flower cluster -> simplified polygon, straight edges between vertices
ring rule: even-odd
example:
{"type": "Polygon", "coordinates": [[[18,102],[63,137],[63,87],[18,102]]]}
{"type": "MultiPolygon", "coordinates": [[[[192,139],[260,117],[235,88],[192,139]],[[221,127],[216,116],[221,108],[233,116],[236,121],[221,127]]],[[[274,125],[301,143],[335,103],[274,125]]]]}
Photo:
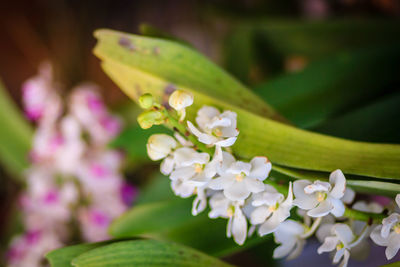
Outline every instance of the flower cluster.
{"type": "Polygon", "coordinates": [[[52,82],[51,66],[45,64],[38,75],[26,81],[23,87],[23,99],[25,111],[28,118],[37,123],[30,157],[32,164],[26,172],[26,188],[20,197],[20,202],[25,233],[13,239],[8,255],[9,266],[41,266],[45,253],[78,238],[92,242],[108,239],[107,228],[112,219],[120,215],[129,207],[136,193],[136,189],[125,182],[120,171],[123,155],[118,151],[110,149],[107,144],[121,130],[121,122],[119,118],[109,113],[94,84],[84,84],[75,88],[69,96],[65,107],[61,97],[57,92],[57,85],[52,82]]]}
{"type": "MultiPolygon", "coordinates": [[[[346,178],[340,169],[332,172],[328,180],[322,181],[297,180],[289,183],[287,188],[283,188],[269,175],[272,168],[271,162],[265,156],[256,156],[249,161],[237,160],[229,149],[237,140],[239,133],[237,126],[237,113],[230,111],[223,111],[211,106],[203,106],[198,110],[194,121],[185,120],[186,110],[193,102],[193,96],[188,92],[177,90],[170,95],[169,104],[174,110],[170,110],[162,105],[155,103],[150,95],[143,95],[139,101],[142,107],[148,109],[137,119],[143,128],[148,128],[155,124],[165,123],[175,130],[174,137],[164,134],[155,134],[150,137],[147,144],[148,155],[153,160],[161,160],[161,172],[170,178],[172,191],[178,196],[186,198],[194,196],[192,214],[197,215],[209,206],[209,218],[228,218],[227,236],[232,237],[237,244],[242,245],[248,236],[257,231],[260,236],[273,233],[275,240],[279,245],[274,252],[274,258],[288,257],[289,260],[300,254],[308,238],[315,233],[321,242],[318,253],[334,251],[333,263],[341,262],[341,266],[346,266],[351,253],[356,254],[357,250],[368,245],[364,238],[370,234],[373,220],[364,221],[348,220],[344,217],[347,205],[352,204],[356,192],[346,187],[346,178]],[[292,208],[296,209],[298,215],[304,219],[300,221],[290,218],[292,208]],[[337,218],[342,223],[334,223],[337,218]]],[[[387,246],[386,254],[389,260],[396,254],[400,246],[400,214],[394,213],[382,221],[382,226],[377,226],[371,233],[371,237],[378,245],[387,246]]],[[[381,213],[383,208],[375,203],[369,204],[358,202],[353,205],[353,210],[368,214],[381,213]]],[[[400,194],[396,199],[400,203],[400,194]]]]}

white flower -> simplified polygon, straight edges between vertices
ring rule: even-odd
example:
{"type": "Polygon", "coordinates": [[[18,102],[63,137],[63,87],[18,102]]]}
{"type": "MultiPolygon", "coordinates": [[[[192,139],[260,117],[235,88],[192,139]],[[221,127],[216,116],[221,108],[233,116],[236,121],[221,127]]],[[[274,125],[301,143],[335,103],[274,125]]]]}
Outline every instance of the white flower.
{"type": "Polygon", "coordinates": [[[227,147],[232,146],[235,142],[239,133],[239,132],[236,128],[237,120],[236,122],[237,115],[235,112],[229,111],[225,111],[221,114],[216,108],[208,106],[204,106],[197,112],[196,122],[200,129],[200,130],[195,127],[190,121],[187,122],[189,130],[197,137],[199,141],[208,145],[214,145],[223,147],[227,147]]]}
{"type": "Polygon", "coordinates": [[[317,236],[320,240],[320,241],[324,240],[322,245],[317,250],[318,254],[322,254],[324,252],[328,252],[336,250],[336,252],[333,259],[333,263],[336,264],[343,258],[340,264],[340,267],[346,267],[350,256],[350,251],[352,244],[356,239],[356,237],[349,226],[341,223],[338,223],[334,225],[326,224],[321,226],[317,232],[317,236]]]}
{"type": "Polygon", "coordinates": [[[302,209],[308,210],[307,214],[312,217],[321,217],[331,213],[337,217],[343,216],[345,209],[343,202],[340,200],[344,195],[346,187],[346,180],[341,170],[336,170],[330,174],[329,182],[322,182],[317,180],[313,183],[307,180],[299,180],[294,182],[293,189],[295,197],[294,204],[295,205],[302,209]]]}
{"type": "Polygon", "coordinates": [[[262,181],[267,178],[271,169],[271,164],[266,157],[255,157],[248,163],[240,161],[236,161],[232,155],[226,152],[223,152],[223,159],[222,166],[219,171],[220,177],[212,180],[209,185],[210,188],[216,190],[223,190],[224,195],[228,198],[234,201],[244,200],[252,193],[257,193],[263,191],[264,185],[262,181]]]}
{"type": "MultiPolygon", "coordinates": [[[[388,260],[392,259],[398,252],[400,248],[400,214],[396,213],[392,213],[391,215],[386,218],[382,220],[382,224],[376,227],[372,232],[370,236],[373,241],[378,245],[387,247],[385,251],[386,256],[388,260]]],[[[396,203],[400,208],[400,194],[397,194],[396,199],[396,203]]]]}
{"type": "Polygon", "coordinates": [[[187,92],[180,90],[175,90],[171,95],[169,98],[169,105],[176,110],[177,110],[180,115],[180,118],[181,122],[184,118],[186,113],[185,108],[192,105],[193,103],[193,95],[187,92]]]}
{"type": "Polygon", "coordinates": [[[274,232],[277,228],[284,220],[290,216],[290,210],[292,206],[293,199],[292,186],[290,182],[289,187],[288,195],[285,201],[283,194],[277,192],[275,188],[269,185],[265,185],[265,188],[263,192],[256,194],[253,198],[252,205],[256,207],[251,214],[250,219],[251,223],[255,225],[261,225],[258,231],[261,236],[274,232]]]}
{"type": "Polygon", "coordinates": [[[227,236],[229,237],[233,236],[234,240],[237,244],[242,245],[247,237],[247,221],[245,216],[241,208],[245,202],[241,201],[232,201],[228,199],[220,192],[218,192],[211,197],[209,202],[211,211],[209,213],[209,218],[216,218],[218,217],[229,218],[227,228],[227,236]]]}
{"type": "Polygon", "coordinates": [[[177,143],[174,138],[168,135],[164,134],[154,134],[149,137],[147,144],[147,152],[149,157],[154,161],[162,159],[168,156],[177,145],[177,143]]]}
{"type": "Polygon", "coordinates": [[[293,259],[300,255],[302,251],[305,244],[305,240],[302,236],[306,230],[304,225],[296,221],[288,219],[280,224],[274,233],[275,242],[282,244],[274,250],[273,254],[273,258],[282,258],[288,255],[288,260],[293,259]]]}

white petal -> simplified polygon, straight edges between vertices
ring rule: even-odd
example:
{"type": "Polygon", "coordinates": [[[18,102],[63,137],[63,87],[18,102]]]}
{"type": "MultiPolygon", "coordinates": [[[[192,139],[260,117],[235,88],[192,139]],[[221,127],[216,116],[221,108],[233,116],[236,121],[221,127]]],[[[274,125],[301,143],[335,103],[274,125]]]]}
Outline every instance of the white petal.
{"type": "Polygon", "coordinates": [[[266,219],[271,213],[267,206],[261,206],[254,209],[255,210],[251,213],[250,220],[251,224],[259,224],[263,223],[266,219]]]}
{"type": "Polygon", "coordinates": [[[226,118],[227,118],[231,121],[230,125],[232,128],[236,128],[237,124],[237,114],[235,112],[231,111],[224,111],[221,115],[221,117],[226,118]]]}
{"type": "Polygon", "coordinates": [[[311,195],[305,193],[304,190],[305,187],[311,184],[312,183],[307,180],[298,180],[293,182],[293,191],[295,196],[294,205],[295,205],[302,209],[308,210],[313,208],[317,206],[319,202],[315,196],[311,194],[311,195]]]}
{"type": "Polygon", "coordinates": [[[384,237],[388,237],[389,233],[392,228],[400,219],[400,215],[396,213],[392,213],[389,217],[383,219],[382,222],[382,226],[381,235],[384,237]]]}
{"type": "Polygon", "coordinates": [[[159,160],[167,156],[171,151],[173,149],[177,146],[177,143],[174,138],[168,135],[164,134],[153,134],[153,135],[149,137],[147,145],[147,152],[149,157],[153,160],[159,160]]]}
{"type": "Polygon", "coordinates": [[[331,212],[335,217],[339,217],[343,216],[343,215],[345,211],[345,207],[341,200],[333,198],[330,198],[329,200],[333,206],[333,210],[332,208],[331,212]]]}
{"type": "Polygon", "coordinates": [[[400,248],[400,234],[395,233],[397,232],[392,232],[389,236],[388,241],[388,245],[385,251],[386,256],[388,260],[392,259],[398,252],[400,248]]]}
{"type": "MultiPolygon", "coordinates": [[[[231,146],[236,142],[237,138],[238,137],[231,137],[218,141],[213,142],[216,143],[214,144],[222,147],[229,147],[231,146]]],[[[199,141],[201,141],[200,139],[199,141]]]]}
{"type": "Polygon", "coordinates": [[[323,244],[317,249],[318,254],[322,254],[323,252],[327,252],[331,251],[335,249],[339,241],[339,239],[335,236],[329,236],[327,237],[326,237],[323,244]]]}
{"type": "Polygon", "coordinates": [[[347,267],[349,258],[350,258],[350,252],[346,249],[344,253],[344,257],[340,265],[338,266],[341,267],[347,267]]]}
{"type": "Polygon", "coordinates": [[[200,153],[196,151],[192,148],[187,147],[183,147],[175,150],[174,154],[174,158],[175,162],[179,164],[181,166],[188,166],[192,165],[196,163],[202,164],[206,164],[209,160],[210,156],[206,153],[200,153]]]}
{"type": "Polygon", "coordinates": [[[205,210],[205,209],[207,205],[207,200],[204,190],[198,190],[197,195],[193,202],[192,211],[192,215],[196,216],[198,214],[205,210]]]}
{"type": "Polygon", "coordinates": [[[289,254],[294,248],[296,244],[295,242],[290,242],[292,243],[285,243],[276,248],[275,249],[273,253],[273,259],[282,258],[289,254]]]}
{"type": "Polygon", "coordinates": [[[175,131],[174,136],[176,139],[182,146],[191,147],[193,146],[193,143],[186,139],[181,135],[175,131]]]}
{"type": "Polygon", "coordinates": [[[236,161],[235,159],[230,153],[223,151],[222,154],[222,163],[219,169],[217,170],[218,174],[223,175],[232,164],[236,161]]]}
{"type": "Polygon", "coordinates": [[[339,199],[343,197],[346,189],[346,179],[342,171],[338,169],[339,170],[336,170],[330,174],[329,182],[334,185],[331,191],[330,192],[330,196],[339,199]]]}
{"type": "Polygon", "coordinates": [[[213,144],[219,140],[215,137],[211,135],[201,132],[189,121],[187,121],[187,124],[190,131],[193,134],[197,137],[199,141],[205,144],[213,144]]]}
{"type": "Polygon", "coordinates": [[[341,199],[343,203],[349,204],[352,203],[355,197],[355,191],[347,187],[345,191],[344,195],[341,199]]]}
{"type": "Polygon", "coordinates": [[[175,181],[171,181],[171,187],[175,194],[184,198],[190,197],[193,193],[195,188],[194,186],[187,183],[185,183],[180,180],[173,180],[175,181]]]}
{"type": "Polygon", "coordinates": [[[260,236],[263,236],[268,234],[274,232],[282,221],[282,218],[281,213],[275,211],[269,219],[268,219],[260,226],[259,231],[260,236]]]}
{"type": "Polygon", "coordinates": [[[237,244],[242,245],[244,242],[246,238],[247,234],[247,221],[243,213],[239,207],[235,207],[235,212],[232,225],[232,234],[234,239],[237,244]]]}
{"type": "Polygon", "coordinates": [[[291,209],[293,202],[293,195],[292,184],[293,183],[289,182],[289,187],[288,194],[286,199],[281,205],[281,207],[289,208],[289,210],[291,209]]]}
{"type": "Polygon", "coordinates": [[[190,166],[186,167],[181,167],[176,169],[171,173],[170,178],[172,180],[178,180],[176,179],[186,180],[191,178],[196,174],[195,169],[194,167],[190,166]]]}
{"type": "Polygon", "coordinates": [[[229,239],[232,235],[232,230],[233,216],[229,218],[228,221],[227,228],[227,232],[226,234],[229,239]]]}
{"type": "Polygon", "coordinates": [[[254,157],[250,162],[251,166],[251,170],[249,176],[255,178],[256,178],[262,181],[266,179],[268,176],[271,170],[272,166],[271,164],[266,157],[254,157]]]}
{"type": "Polygon", "coordinates": [[[215,107],[209,106],[203,106],[202,108],[198,110],[196,119],[196,123],[198,124],[200,128],[205,129],[206,126],[205,126],[212,118],[217,116],[221,114],[220,113],[215,107]]]}
{"type": "Polygon", "coordinates": [[[395,200],[399,208],[400,208],[400,194],[397,194],[395,200]]]}
{"type": "Polygon", "coordinates": [[[191,93],[181,90],[176,90],[170,95],[169,100],[169,105],[176,110],[181,110],[193,104],[193,96],[191,93]]]}
{"type": "Polygon", "coordinates": [[[331,235],[332,235],[332,231],[331,231],[334,225],[335,224],[329,223],[324,223],[326,224],[322,224],[318,229],[316,233],[316,236],[319,241],[322,242],[326,239],[325,238],[331,235]]]}
{"type": "Polygon", "coordinates": [[[232,175],[227,175],[219,177],[212,179],[208,186],[212,189],[215,190],[222,190],[230,186],[234,183],[235,179],[232,175]]]}
{"type": "Polygon", "coordinates": [[[352,242],[354,241],[355,237],[350,227],[346,224],[340,223],[336,223],[338,224],[335,224],[332,230],[342,243],[346,246],[352,242]]]}
{"type": "Polygon", "coordinates": [[[381,233],[382,225],[378,225],[378,226],[374,228],[370,235],[370,237],[373,241],[375,243],[380,246],[387,246],[388,244],[388,237],[386,238],[382,237],[381,233]]]}
{"type": "Polygon", "coordinates": [[[246,163],[241,161],[236,161],[231,165],[227,171],[228,172],[234,174],[239,174],[244,173],[245,175],[249,175],[251,167],[251,165],[250,163],[246,163]]]}
{"type": "Polygon", "coordinates": [[[304,192],[307,194],[313,194],[313,193],[321,191],[322,192],[326,192],[330,190],[331,186],[330,184],[326,182],[322,182],[318,180],[312,184],[308,185],[305,187],[304,188],[304,192]]]}
{"type": "Polygon", "coordinates": [[[244,182],[240,182],[234,181],[233,183],[224,189],[224,195],[229,199],[233,201],[237,201],[244,200],[249,196],[251,192],[249,191],[244,182]]]}
{"type": "Polygon", "coordinates": [[[344,254],[346,250],[347,249],[343,248],[339,250],[335,253],[333,260],[333,263],[336,264],[337,264],[344,255],[344,254]]]}
{"type": "Polygon", "coordinates": [[[264,185],[260,180],[248,177],[244,179],[244,181],[245,185],[250,192],[254,193],[258,193],[264,190],[264,185]]]}
{"type": "Polygon", "coordinates": [[[231,124],[231,120],[227,118],[224,118],[220,116],[218,116],[213,118],[205,125],[207,129],[213,129],[219,127],[229,127],[231,124]]]}
{"type": "Polygon", "coordinates": [[[161,173],[163,173],[165,175],[169,175],[173,170],[175,164],[172,156],[170,156],[166,158],[161,162],[160,169],[161,173]]]}
{"type": "Polygon", "coordinates": [[[325,200],[321,202],[320,202],[318,206],[308,211],[307,214],[308,215],[311,217],[320,217],[325,216],[330,213],[333,208],[333,206],[330,201],[325,200]]]}
{"type": "Polygon", "coordinates": [[[255,206],[259,206],[263,205],[274,206],[278,202],[280,203],[284,198],[283,194],[277,192],[273,193],[267,192],[262,192],[264,193],[254,195],[253,198],[252,205],[255,206]]]}

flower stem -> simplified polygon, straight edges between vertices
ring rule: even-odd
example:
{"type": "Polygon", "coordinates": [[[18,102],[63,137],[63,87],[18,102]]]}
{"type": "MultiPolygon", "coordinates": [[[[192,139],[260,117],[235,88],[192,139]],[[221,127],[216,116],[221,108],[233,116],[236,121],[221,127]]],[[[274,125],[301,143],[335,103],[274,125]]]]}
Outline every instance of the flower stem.
{"type": "Polygon", "coordinates": [[[361,233],[353,243],[349,244],[350,248],[357,246],[364,238],[367,233],[369,226],[367,225],[365,225],[361,233]]]}
{"type": "Polygon", "coordinates": [[[383,214],[372,213],[360,211],[348,208],[345,209],[344,217],[345,217],[356,220],[367,222],[368,224],[377,223],[377,224],[381,223],[382,219],[385,218],[385,215],[383,214]]]}
{"type": "Polygon", "coordinates": [[[301,238],[304,238],[305,239],[313,235],[316,230],[320,224],[322,220],[322,217],[318,217],[313,223],[309,231],[308,231],[302,235],[301,234],[301,238]]]}

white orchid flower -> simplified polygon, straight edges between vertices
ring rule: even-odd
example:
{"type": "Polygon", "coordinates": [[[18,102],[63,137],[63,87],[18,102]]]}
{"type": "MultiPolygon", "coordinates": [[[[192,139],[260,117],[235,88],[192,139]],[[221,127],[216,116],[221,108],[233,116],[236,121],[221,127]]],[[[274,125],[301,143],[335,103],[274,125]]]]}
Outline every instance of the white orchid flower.
{"type": "Polygon", "coordinates": [[[176,110],[177,110],[180,115],[180,121],[182,121],[185,117],[186,113],[185,108],[192,105],[193,103],[193,96],[191,93],[183,91],[184,90],[175,90],[171,95],[169,98],[169,105],[176,110]]]}
{"type": "Polygon", "coordinates": [[[227,147],[232,146],[235,142],[239,133],[236,127],[237,123],[237,113],[230,111],[225,111],[221,114],[216,108],[209,106],[204,106],[197,112],[196,122],[200,129],[196,128],[190,121],[187,122],[189,130],[197,137],[199,141],[205,144],[210,145],[214,145],[222,147],[227,147]]]}
{"type": "Polygon", "coordinates": [[[150,159],[154,160],[154,161],[162,159],[168,156],[172,151],[172,150],[176,148],[177,144],[176,140],[172,137],[168,135],[164,134],[154,134],[149,137],[146,147],[147,145],[147,152],[150,159]]]}
{"type": "Polygon", "coordinates": [[[234,241],[241,246],[243,244],[247,236],[247,221],[245,216],[241,208],[245,201],[232,201],[224,196],[220,191],[211,197],[209,201],[211,211],[209,213],[209,218],[216,218],[220,217],[224,218],[228,218],[227,233],[227,237],[233,236],[234,241]]]}
{"type": "Polygon", "coordinates": [[[321,217],[331,213],[338,218],[344,214],[345,208],[341,199],[344,195],[346,188],[346,179],[341,170],[336,170],[330,174],[329,182],[322,182],[317,180],[313,183],[307,180],[298,180],[294,182],[293,189],[295,197],[294,204],[295,205],[302,209],[308,210],[307,214],[312,217],[321,217]]]}
{"type": "MultiPolygon", "coordinates": [[[[386,256],[388,260],[392,259],[398,252],[400,248],[400,214],[396,213],[392,213],[386,218],[382,220],[382,224],[376,227],[372,232],[370,236],[373,241],[378,245],[387,247],[385,251],[386,256]]],[[[396,203],[400,208],[400,194],[397,194],[396,199],[396,203]]]]}
{"type": "Polygon", "coordinates": [[[285,201],[283,194],[277,192],[275,188],[269,185],[265,185],[264,191],[253,196],[252,205],[256,207],[252,213],[251,212],[250,220],[253,225],[260,225],[258,232],[262,236],[266,235],[275,231],[282,222],[287,219],[290,215],[290,211],[292,207],[293,198],[292,187],[290,182],[289,187],[288,195],[285,201]]]}
{"type": "Polygon", "coordinates": [[[210,188],[216,190],[223,190],[224,195],[232,201],[236,201],[245,200],[252,193],[258,193],[264,190],[264,185],[262,181],[267,178],[271,169],[271,164],[266,157],[255,157],[248,163],[240,161],[235,161],[234,157],[227,152],[223,152],[223,161],[219,173],[220,177],[212,180],[209,185],[210,188]]]}
{"type": "Polygon", "coordinates": [[[317,236],[319,240],[324,243],[317,250],[318,254],[322,254],[324,252],[328,252],[336,250],[336,252],[333,259],[333,263],[336,264],[342,259],[342,260],[339,266],[342,267],[346,267],[348,263],[350,256],[350,249],[357,245],[363,239],[364,235],[357,237],[348,225],[341,223],[333,224],[325,224],[320,227],[317,232],[317,236]]]}
{"type": "Polygon", "coordinates": [[[282,244],[276,248],[273,253],[273,258],[282,258],[288,255],[287,259],[289,260],[298,257],[301,253],[306,242],[302,236],[306,231],[306,227],[302,224],[296,221],[288,219],[280,224],[274,233],[274,238],[276,243],[282,244]]]}

